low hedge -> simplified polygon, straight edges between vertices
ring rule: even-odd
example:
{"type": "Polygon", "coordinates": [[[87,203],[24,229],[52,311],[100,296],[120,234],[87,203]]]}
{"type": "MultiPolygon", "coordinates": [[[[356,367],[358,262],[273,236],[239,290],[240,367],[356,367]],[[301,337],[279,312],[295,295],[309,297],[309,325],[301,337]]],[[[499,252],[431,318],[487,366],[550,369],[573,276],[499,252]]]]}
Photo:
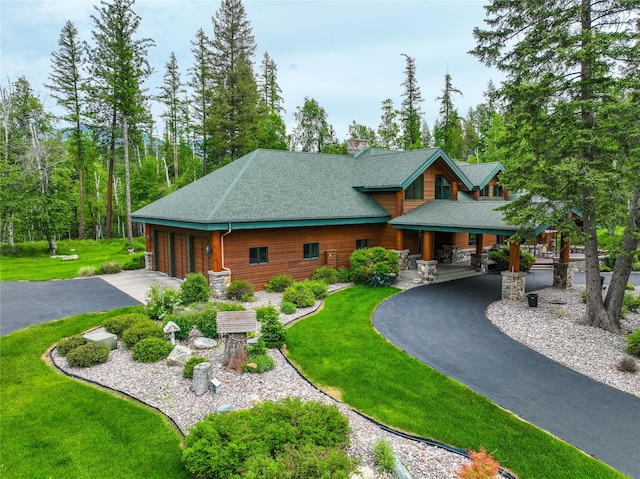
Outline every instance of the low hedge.
{"type": "Polygon", "coordinates": [[[76,348],[83,345],[87,342],[85,338],[81,335],[74,335],[60,340],[56,346],[56,348],[59,354],[64,357],[71,351],[76,348]]]}
{"type": "Polygon", "coordinates": [[[130,348],[143,339],[151,337],[162,339],[164,339],[164,332],[161,326],[156,322],[146,319],[148,320],[137,322],[122,333],[122,341],[124,345],[130,348]]]}
{"type": "Polygon", "coordinates": [[[272,370],[275,366],[275,360],[268,355],[264,354],[265,355],[259,355],[252,358],[250,360],[243,364],[243,371],[250,373],[263,373],[267,371],[272,370]]]}
{"type": "Polygon", "coordinates": [[[162,339],[155,337],[148,337],[141,340],[134,345],[132,349],[132,359],[139,362],[147,363],[156,362],[167,358],[167,357],[171,352],[174,346],[162,339]]]}
{"type": "Polygon", "coordinates": [[[120,337],[125,330],[129,328],[134,324],[139,322],[148,321],[149,318],[144,314],[140,313],[130,313],[112,317],[106,320],[103,324],[103,326],[107,332],[114,334],[120,337]]]}
{"type": "Polygon", "coordinates": [[[66,358],[70,366],[75,367],[89,367],[95,364],[107,362],[110,352],[110,348],[97,342],[90,342],[75,348],[68,352],[66,358]]]}

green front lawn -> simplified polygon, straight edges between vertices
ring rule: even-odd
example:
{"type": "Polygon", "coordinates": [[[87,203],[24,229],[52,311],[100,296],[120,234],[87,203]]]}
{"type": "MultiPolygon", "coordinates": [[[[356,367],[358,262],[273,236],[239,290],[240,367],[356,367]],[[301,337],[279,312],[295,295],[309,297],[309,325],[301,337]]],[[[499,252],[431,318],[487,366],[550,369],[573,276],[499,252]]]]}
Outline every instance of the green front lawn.
{"type": "MultiPolygon", "coordinates": [[[[6,244],[2,245],[3,255],[0,259],[0,281],[16,281],[20,280],[35,281],[44,281],[56,279],[69,279],[77,277],[80,268],[90,266],[98,269],[105,261],[119,261],[122,265],[131,260],[126,239],[112,239],[110,240],[58,240],[58,255],[78,255],[78,259],[65,261],[60,258],[51,258],[48,252],[48,242],[42,241],[16,244],[16,250],[11,251],[12,254],[3,254],[10,251],[6,244]]],[[[136,251],[145,251],[144,238],[135,238],[134,243],[136,251]]]]}
{"type": "Polygon", "coordinates": [[[131,401],[121,399],[110,393],[71,379],[56,372],[43,361],[43,356],[49,347],[60,339],[101,324],[108,317],[136,309],[127,308],[99,314],[86,314],[31,327],[0,338],[1,387],[0,392],[1,415],[0,426],[0,476],[4,479],[43,478],[106,479],[155,478],[159,479],[191,477],[181,464],[180,435],[163,416],[131,401]]]}
{"type": "Polygon", "coordinates": [[[438,440],[460,448],[478,450],[483,445],[506,468],[512,470],[522,479],[593,478],[621,478],[625,476],[543,431],[519,419],[463,385],[446,377],[406,354],[388,342],[372,328],[371,319],[375,306],[398,290],[357,286],[328,296],[323,309],[316,314],[294,324],[287,331],[288,356],[311,381],[331,391],[337,391],[343,401],[359,411],[395,428],[438,440]]]}

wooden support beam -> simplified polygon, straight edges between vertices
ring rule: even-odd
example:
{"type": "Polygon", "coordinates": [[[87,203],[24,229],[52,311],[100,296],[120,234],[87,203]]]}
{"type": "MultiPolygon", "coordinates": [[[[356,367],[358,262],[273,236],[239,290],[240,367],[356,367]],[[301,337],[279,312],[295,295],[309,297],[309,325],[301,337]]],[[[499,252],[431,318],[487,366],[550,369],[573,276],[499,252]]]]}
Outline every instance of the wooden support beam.
{"type": "Polygon", "coordinates": [[[222,256],[222,246],[221,242],[222,240],[221,235],[222,235],[221,231],[213,231],[211,234],[211,262],[210,262],[213,272],[221,272],[223,263],[222,256]]]}
{"type": "Polygon", "coordinates": [[[451,185],[451,200],[453,201],[457,201],[458,199],[458,193],[459,187],[458,182],[454,181],[451,185]]]}
{"type": "Polygon", "coordinates": [[[395,249],[399,251],[404,249],[404,234],[403,230],[397,229],[395,231],[395,249]]]}
{"type": "Polygon", "coordinates": [[[560,263],[569,263],[570,261],[570,243],[567,237],[566,238],[566,234],[562,234],[561,237],[560,263]]]}
{"type": "Polygon", "coordinates": [[[520,242],[510,242],[510,248],[509,271],[511,272],[520,272],[520,242]]]}
{"type": "Polygon", "coordinates": [[[435,233],[431,231],[422,231],[422,260],[429,261],[435,259],[435,233]]]}
{"type": "Polygon", "coordinates": [[[476,237],[476,254],[481,254],[485,251],[483,251],[484,245],[484,235],[482,234],[477,234],[476,237]]]}
{"type": "Polygon", "coordinates": [[[151,234],[152,236],[152,231],[149,225],[149,224],[144,223],[145,244],[145,250],[148,252],[153,252],[153,246],[152,239],[151,234]]]}

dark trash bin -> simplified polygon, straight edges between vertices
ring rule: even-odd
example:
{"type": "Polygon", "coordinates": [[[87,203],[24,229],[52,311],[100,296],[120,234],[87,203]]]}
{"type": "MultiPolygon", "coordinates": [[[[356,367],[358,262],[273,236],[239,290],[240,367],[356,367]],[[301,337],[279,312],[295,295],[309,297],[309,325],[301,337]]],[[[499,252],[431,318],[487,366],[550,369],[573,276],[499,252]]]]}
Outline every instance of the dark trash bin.
{"type": "Polygon", "coordinates": [[[529,307],[537,307],[538,305],[538,294],[532,293],[528,294],[527,295],[528,303],[529,307]]]}
{"type": "Polygon", "coordinates": [[[601,275],[599,276],[600,280],[601,288],[605,286],[604,285],[605,277],[601,275]]]}

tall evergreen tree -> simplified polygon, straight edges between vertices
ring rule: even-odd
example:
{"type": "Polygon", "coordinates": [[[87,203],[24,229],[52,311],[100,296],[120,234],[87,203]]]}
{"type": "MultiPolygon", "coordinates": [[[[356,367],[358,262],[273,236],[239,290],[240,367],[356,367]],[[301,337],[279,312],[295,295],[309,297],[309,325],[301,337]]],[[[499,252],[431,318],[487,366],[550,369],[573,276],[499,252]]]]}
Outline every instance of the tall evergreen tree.
{"type": "Polygon", "coordinates": [[[269,56],[268,52],[265,52],[260,67],[260,73],[258,77],[258,87],[261,98],[267,106],[269,111],[280,115],[284,112],[282,92],[277,80],[277,66],[274,60],[269,56]]]}
{"type": "MultiPolygon", "coordinates": [[[[525,226],[547,222],[557,223],[562,234],[577,233],[573,222],[566,220],[568,211],[581,211],[582,227],[574,237],[584,240],[586,257],[587,305],[583,323],[613,331],[619,330],[619,301],[603,302],[599,275],[597,227],[608,218],[617,217],[623,207],[632,220],[640,207],[632,198],[638,184],[640,165],[637,149],[628,149],[610,126],[612,118],[627,118],[627,99],[637,118],[640,77],[636,68],[640,61],[638,12],[640,8],[640,0],[552,0],[546,2],[497,0],[487,6],[486,29],[473,29],[478,46],[471,52],[489,66],[495,66],[507,74],[499,93],[505,104],[507,170],[500,180],[508,190],[526,192],[505,212],[512,223],[525,226]],[[535,197],[548,199],[542,202],[535,201],[535,197]]],[[[608,294],[616,296],[624,295],[624,285],[629,271],[627,265],[617,264],[613,274],[625,280],[610,286],[608,294]]],[[[634,139],[638,136],[638,123],[632,122],[627,133],[634,139]]],[[[637,235],[638,225],[632,221],[627,226],[630,236],[637,235]]],[[[621,251],[622,255],[632,254],[627,248],[637,246],[637,241],[621,251]]]]}
{"type": "Polygon", "coordinates": [[[227,155],[232,160],[248,152],[255,137],[258,112],[258,92],[253,69],[253,58],[256,48],[255,40],[241,0],[222,0],[221,5],[213,19],[214,35],[212,43],[213,76],[214,80],[214,96],[212,114],[209,120],[209,129],[220,160],[227,155]]]}
{"type": "Polygon", "coordinates": [[[405,54],[401,54],[406,58],[405,76],[405,80],[402,84],[404,91],[402,95],[403,99],[400,114],[403,131],[402,145],[405,150],[417,149],[422,147],[421,138],[421,116],[422,114],[420,104],[423,101],[416,76],[416,72],[415,59],[405,54]]]}
{"type": "Polygon", "coordinates": [[[52,53],[51,65],[52,69],[49,78],[52,83],[46,86],[52,91],[52,95],[65,112],[62,118],[72,125],[70,136],[71,143],[75,146],[74,151],[77,171],[79,196],[78,201],[78,235],[81,240],[85,237],[85,187],[84,183],[85,169],[85,137],[82,130],[84,117],[86,113],[86,86],[87,80],[83,73],[87,58],[87,45],[79,39],[78,30],[72,22],[68,21],[62,29],[58,42],[60,49],[52,53]]]}
{"type": "Polygon", "coordinates": [[[289,139],[286,133],[286,126],[282,115],[284,112],[282,92],[277,80],[277,66],[274,60],[265,51],[260,67],[259,75],[257,79],[258,89],[260,96],[258,114],[259,118],[257,127],[255,148],[264,148],[284,150],[288,148],[289,139]]]}
{"type": "Polygon", "coordinates": [[[195,135],[199,139],[202,157],[202,176],[206,175],[208,170],[208,155],[209,135],[208,131],[209,117],[211,113],[213,92],[213,65],[211,47],[211,41],[206,35],[203,29],[199,29],[196,34],[196,40],[191,42],[192,46],[191,50],[194,56],[194,66],[189,70],[190,78],[188,84],[193,90],[191,105],[194,121],[193,127],[195,135]]]}
{"type": "Polygon", "coordinates": [[[397,120],[400,113],[394,108],[393,100],[390,97],[382,101],[382,109],[381,122],[378,127],[377,131],[379,140],[379,145],[384,148],[391,149],[400,149],[400,138],[399,140],[400,127],[397,120]]]}
{"type": "Polygon", "coordinates": [[[165,67],[165,72],[162,85],[160,88],[161,92],[158,97],[164,104],[166,109],[162,116],[165,119],[170,140],[172,145],[174,177],[179,178],[178,150],[179,136],[186,129],[182,123],[185,117],[186,106],[183,96],[186,91],[182,82],[176,57],[174,52],[171,52],[169,60],[165,67]]]}
{"type": "Polygon", "coordinates": [[[453,103],[453,94],[463,94],[453,86],[451,76],[448,72],[445,76],[445,86],[442,92],[442,96],[435,99],[441,101],[440,112],[440,116],[434,128],[434,143],[436,147],[441,147],[453,158],[461,159],[463,155],[463,131],[461,121],[458,112],[453,103]]]}

